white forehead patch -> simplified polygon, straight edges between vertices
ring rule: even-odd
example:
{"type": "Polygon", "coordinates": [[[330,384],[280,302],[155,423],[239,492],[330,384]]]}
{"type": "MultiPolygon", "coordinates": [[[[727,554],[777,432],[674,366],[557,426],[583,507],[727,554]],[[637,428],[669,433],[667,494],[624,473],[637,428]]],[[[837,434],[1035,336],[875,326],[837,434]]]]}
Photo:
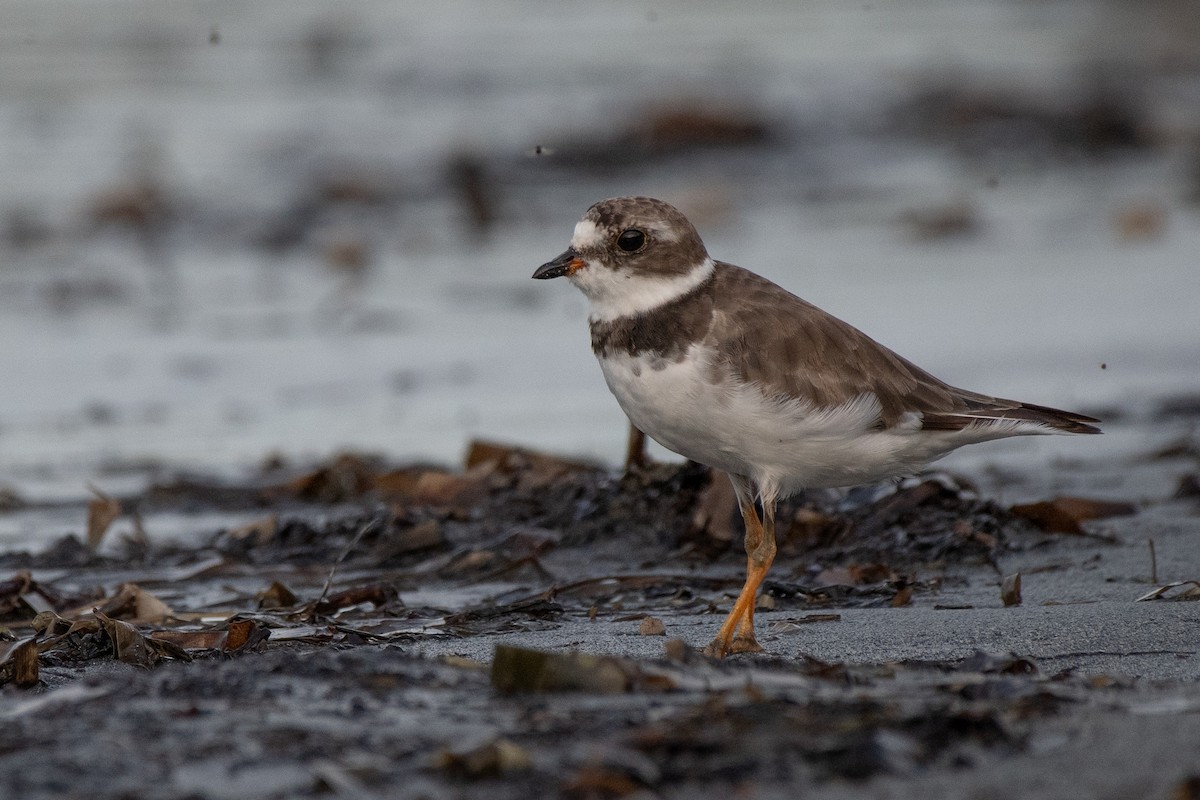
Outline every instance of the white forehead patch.
{"type": "Polygon", "coordinates": [[[576,224],[570,244],[572,248],[578,251],[599,246],[603,240],[602,232],[593,221],[584,218],[576,224]]]}

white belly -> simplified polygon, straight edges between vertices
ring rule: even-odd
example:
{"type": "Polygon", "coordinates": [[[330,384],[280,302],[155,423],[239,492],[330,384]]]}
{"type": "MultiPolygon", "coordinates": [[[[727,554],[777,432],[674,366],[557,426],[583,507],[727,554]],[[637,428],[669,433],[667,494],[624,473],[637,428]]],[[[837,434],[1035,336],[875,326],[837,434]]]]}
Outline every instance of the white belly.
{"type": "Polygon", "coordinates": [[[961,445],[993,437],[975,433],[922,431],[916,415],[910,425],[878,431],[879,402],[869,393],[838,407],[818,409],[797,399],[766,398],[756,385],[716,379],[693,348],[686,360],[676,364],[659,359],[618,355],[599,360],[608,385],[632,423],[668,449],[711,467],[751,478],[761,488],[775,489],[782,497],[804,488],[852,486],[914,471],[961,445]]]}

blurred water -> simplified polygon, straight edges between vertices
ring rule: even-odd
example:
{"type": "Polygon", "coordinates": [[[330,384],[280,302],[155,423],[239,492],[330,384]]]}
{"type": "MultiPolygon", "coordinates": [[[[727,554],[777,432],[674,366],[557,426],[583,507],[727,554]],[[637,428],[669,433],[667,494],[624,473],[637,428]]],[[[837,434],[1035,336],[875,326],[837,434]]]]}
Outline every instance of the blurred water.
{"type": "Polygon", "coordinates": [[[0,377],[0,483],[31,499],[80,496],[88,479],[115,492],[163,469],[247,470],[274,451],[301,460],[349,447],[452,462],[477,435],[617,461],[624,445],[624,421],[589,353],[583,302],[568,285],[531,283],[531,270],[563,249],[575,220],[592,201],[614,194],[653,193],[692,212],[714,256],[757,270],[863,329],[955,384],[1052,405],[1123,412],[1107,441],[1014,444],[1025,460],[1141,449],[1170,434],[1151,413],[1162,396],[1200,391],[1200,283],[1195,144],[1200,138],[1200,34],[1172,3],[913,1],[905,4],[664,2],[571,4],[511,1],[438,3],[0,2],[0,377]],[[1019,126],[983,142],[914,131],[901,114],[923,90],[953,88],[1025,98],[1037,108],[1066,111],[1101,89],[1134,109],[1151,133],[1135,146],[1095,155],[1019,126]],[[692,107],[763,123],[769,138],[757,146],[660,154],[602,147],[661,108],[692,107]],[[963,235],[932,233],[921,215],[952,216],[967,215],[963,235]]]}

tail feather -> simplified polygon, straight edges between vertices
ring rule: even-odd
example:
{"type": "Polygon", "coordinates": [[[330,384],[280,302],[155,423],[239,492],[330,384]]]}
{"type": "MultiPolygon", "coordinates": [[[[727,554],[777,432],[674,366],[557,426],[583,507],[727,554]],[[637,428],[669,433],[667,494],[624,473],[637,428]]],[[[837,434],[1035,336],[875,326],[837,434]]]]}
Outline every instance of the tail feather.
{"type": "Polygon", "coordinates": [[[1023,421],[1037,424],[1056,432],[1084,434],[1101,434],[1101,429],[1096,425],[1100,420],[1086,415],[1038,405],[990,398],[991,402],[975,402],[960,410],[924,413],[922,427],[928,430],[960,430],[974,424],[989,421],[1023,421]]]}

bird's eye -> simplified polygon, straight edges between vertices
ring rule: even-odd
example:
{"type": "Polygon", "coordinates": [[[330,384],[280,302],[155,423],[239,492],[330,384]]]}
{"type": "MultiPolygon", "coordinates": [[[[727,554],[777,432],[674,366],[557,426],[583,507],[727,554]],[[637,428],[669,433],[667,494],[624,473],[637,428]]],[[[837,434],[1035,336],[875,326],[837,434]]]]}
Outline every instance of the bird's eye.
{"type": "Polygon", "coordinates": [[[631,228],[623,231],[617,238],[617,246],[622,250],[629,253],[637,251],[645,244],[646,238],[645,234],[639,230],[631,228]]]}

